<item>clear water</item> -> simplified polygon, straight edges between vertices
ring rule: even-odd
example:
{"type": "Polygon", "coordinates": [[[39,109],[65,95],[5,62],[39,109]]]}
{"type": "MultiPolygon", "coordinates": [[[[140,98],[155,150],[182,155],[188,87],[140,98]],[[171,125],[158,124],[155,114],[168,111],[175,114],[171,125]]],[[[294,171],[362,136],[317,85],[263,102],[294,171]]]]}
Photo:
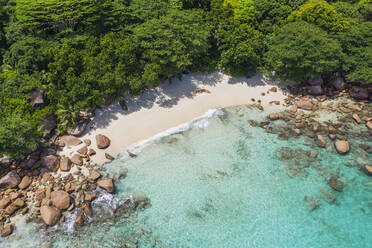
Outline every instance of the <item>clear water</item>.
{"type": "MultiPolygon", "coordinates": [[[[194,127],[189,130],[163,137],[144,148],[136,159],[121,157],[105,167],[108,175],[116,175],[125,168],[129,169],[127,177],[116,182],[117,196],[124,198],[133,192],[138,192],[150,197],[151,206],[138,212],[129,218],[123,217],[111,219],[87,226],[81,233],[72,236],[59,234],[55,236],[53,247],[124,247],[135,243],[139,247],[255,247],[259,248],[278,247],[372,247],[372,179],[356,168],[345,166],[345,162],[354,160],[361,154],[353,152],[345,156],[337,155],[332,148],[322,149],[305,145],[303,138],[280,140],[277,135],[268,133],[262,128],[249,125],[248,120],[262,120],[267,113],[244,106],[225,109],[224,114],[194,122],[194,127]],[[301,165],[305,174],[295,177],[289,176],[286,164],[277,157],[277,150],[283,147],[305,150],[319,150],[318,158],[310,161],[301,152],[296,161],[301,165]],[[345,184],[342,192],[336,192],[329,187],[326,181],[331,174],[338,174],[345,184]],[[308,208],[304,196],[313,196],[320,200],[320,207],[310,212],[308,208]],[[336,203],[329,204],[319,191],[321,187],[336,196],[336,203]]],[[[31,236],[26,243],[25,236],[2,243],[7,247],[39,247],[43,242],[43,238],[37,235],[31,236]]],[[[363,156],[364,162],[372,162],[370,157],[363,156]]]]}

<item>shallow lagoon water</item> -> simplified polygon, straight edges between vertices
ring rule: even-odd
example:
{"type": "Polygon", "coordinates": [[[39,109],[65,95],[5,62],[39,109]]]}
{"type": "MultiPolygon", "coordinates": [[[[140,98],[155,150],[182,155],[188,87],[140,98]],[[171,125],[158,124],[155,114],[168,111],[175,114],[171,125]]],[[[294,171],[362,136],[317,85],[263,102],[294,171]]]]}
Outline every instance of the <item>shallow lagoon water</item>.
{"type": "MultiPolygon", "coordinates": [[[[117,196],[124,199],[132,192],[142,193],[151,199],[151,207],[138,211],[131,217],[124,216],[92,224],[84,228],[80,233],[73,235],[60,234],[55,236],[53,247],[123,247],[137,244],[137,247],[279,247],[372,247],[372,179],[356,168],[345,166],[344,162],[356,159],[357,155],[352,152],[345,156],[338,155],[331,149],[320,149],[305,145],[303,138],[278,139],[276,134],[267,133],[263,128],[250,126],[248,120],[261,120],[268,114],[247,106],[240,106],[217,111],[213,116],[194,121],[191,128],[157,139],[142,149],[137,158],[122,157],[105,166],[107,175],[117,175],[127,167],[128,171],[126,178],[116,181],[117,196]],[[277,156],[277,150],[283,147],[305,150],[318,150],[319,154],[316,160],[305,166],[306,175],[301,177],[291,177],[285,165],[277,156]],[[343,192],[337,192],[330,188],[326,182],[330,174],[337,174],[345,184],[343,192]],[[320,207],[309,212],[304,196],[312,196],[320,200],[320,207]],[[319,191],[320,187],[337,197],[333,204],[328,203],[319,191]]],[[[13,245],[25,239],[22,237],[9,243],[13,245]]],[[[32,242],[41,242],[38,237],[29,243],[32,248],[32,242]]],[[[367,162],[372,163],[371,158],[367,157],[367,162]]]]}

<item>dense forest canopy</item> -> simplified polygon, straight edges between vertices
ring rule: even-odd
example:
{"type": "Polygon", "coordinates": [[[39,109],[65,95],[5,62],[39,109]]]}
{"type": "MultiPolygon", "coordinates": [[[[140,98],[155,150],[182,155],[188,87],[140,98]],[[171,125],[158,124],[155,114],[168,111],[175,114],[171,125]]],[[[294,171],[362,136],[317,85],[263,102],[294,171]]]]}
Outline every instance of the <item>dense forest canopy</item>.
{"type": "Polygon", "coordinates": [[[63,131],[80,121],[82,111],[92,111],[99,105],[127,94],[140,94],[144,85],[158,86],[162,81],[189,72],[221,70],[232,75],[241,76],[258,70],[270,73],[274,71],[279,79],[303,81],[313,77],[330,78],[341,75],[356,83],[372,83],[372,0],[307,0],[87,0],[0,0],[0,57],[1,61],[0,76],[0,154],[16,159],[32,151],[43,141],[42,137],[50,131],[45,126],[46,120],[55,119],[59,129],[63,131]]]}

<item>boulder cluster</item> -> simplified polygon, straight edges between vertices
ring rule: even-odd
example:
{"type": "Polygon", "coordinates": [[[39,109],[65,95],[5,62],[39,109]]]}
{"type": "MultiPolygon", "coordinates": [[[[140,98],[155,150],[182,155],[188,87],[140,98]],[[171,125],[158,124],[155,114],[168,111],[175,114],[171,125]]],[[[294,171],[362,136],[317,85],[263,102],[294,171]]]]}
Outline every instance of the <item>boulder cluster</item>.
{"type": "MultiPolygon", "coordinates": [[[[75,221],[76,226],[83,226],[88,217],[94,214],[91,204],[100,194],[101,189],[109,193],[115,193],[114,179],[102,177],[99,166],[90,162],[90,157],[95,155],[95,150],[91,147],[91,140],[86,140],[82,141],[75,136],[69,135],[60,137],[56,140],[57,146],[38,150],[28,156],[17,164],[11,162],[5,158],[1,159],[2,171],[6,171],[0,176],[0,235],[4,237],[12,234],[15,228],[10,218],[18,214],[25,215],[27,222],[35,221],[34,222],[43,224],[45,228],[56,224],[65,220],[65,212],[72,211],[76,208],[79,213],[75,221]],[[84,143],[84,146],[76,151],[76,153],[69,157],[58,155],[58,150],[66,146],[73,147],[84,143]],[[7,162],[7,167],[3,166],[7,162]]],[[[97,149],[106,149],[110,144],[110,139],[103,135],[96,135],[97,149]]],[[[79,136],[78,127],[69,133],[79,136]]]]}

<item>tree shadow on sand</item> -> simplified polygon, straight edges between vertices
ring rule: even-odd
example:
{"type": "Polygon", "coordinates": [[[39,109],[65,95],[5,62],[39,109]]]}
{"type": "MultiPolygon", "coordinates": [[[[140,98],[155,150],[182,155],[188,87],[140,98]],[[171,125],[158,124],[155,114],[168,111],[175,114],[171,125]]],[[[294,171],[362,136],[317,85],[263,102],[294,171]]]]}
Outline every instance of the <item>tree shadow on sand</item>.
{"type": "Polygon", "coordinates": [[[203,86],[213,86],[227,80],[228,84],[247,84],[247,86],[263,86],[269,84],[274,84],[281,88],[285,88],[288,84],[279,83],[273,80],[264,77],[259,73],[251,77],[231,77],[219,72],[212,73],[196,73],[184,74],[181,80],[176,78],[171,81],[167,80],[162,83],[158,88],[151,88],[144,92],[139,96],[126,96],[124,97],[128,110],[126,111],[122,110],[117,101],[108,106],[96,110],[93,122],[94,128],[103,128],[110,124],[112,121],[117,120],[119,115],[128,115],[141,110],[142,109],[150,109],[156,104],[163,108],[170,108],[178,104],[179,101],[184,98],[192,98],[195,96],[193,92],[200,89],[203,89],[203,86]]]}

